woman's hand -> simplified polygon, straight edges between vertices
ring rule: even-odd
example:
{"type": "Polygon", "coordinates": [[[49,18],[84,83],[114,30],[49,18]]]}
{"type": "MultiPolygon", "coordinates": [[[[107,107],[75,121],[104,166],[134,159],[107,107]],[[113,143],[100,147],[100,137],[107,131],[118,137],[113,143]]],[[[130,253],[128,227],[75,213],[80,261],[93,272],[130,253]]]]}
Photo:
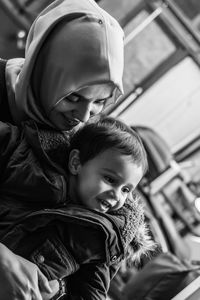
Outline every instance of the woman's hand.
{"type": "Polygon", "coordinates": [[[44,300],[48,300],[52,299],[53,295],[54,297],[55,295],[59,290],[59,284],[57,280],[53,280],[49,281],[49,282],[52,292],[51,294],[45,292],[41,292],[42,296],[42,299],[44,300]]]}
{"type": "Polygon", "coordinates": [[[0,300],[42,300],[41,292],[52,295],[52,291],[46,277],[42,273],[36,265],[25,259],[15,254],[2,244],[0,242],[0,300]]]}
{"type": "Polygon", "coordinates": [[[8,59],[6,65],[6,70],[5,72],[6,80],[8,80],[8,83],[13,85],[13,84],[15,85],[17,78],[24,64],[25,59],[23,58],[11,58],[13,59],[8,59]]]}
{"type": "Polygon", "coordinates": [[[12,100],[14,99],[15,95],[15,87],[17,80],[19,74],[23,66],[24,62],[24,58],[13,58],[8,60],[6,64],[5,74],[7,89],[8,98],[12,100]]]}

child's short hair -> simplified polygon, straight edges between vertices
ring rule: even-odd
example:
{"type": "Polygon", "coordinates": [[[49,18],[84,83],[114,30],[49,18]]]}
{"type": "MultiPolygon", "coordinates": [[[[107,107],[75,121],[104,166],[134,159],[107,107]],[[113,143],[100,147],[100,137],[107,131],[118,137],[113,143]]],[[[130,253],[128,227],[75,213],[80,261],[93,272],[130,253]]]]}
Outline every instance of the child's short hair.
{"type": "Polygon", "coordinates": [[[138,134],[126,124],[119,120],[111,117],[104,116],[95,121],[90,121],[87,123],[76,132],[72,138],[71,143],[70,150],[75,149],[79,150],[80,154],[80,163],[83,164],[97,156],[99,154],[111,148],[116,150],[125,155],[132,156],[134,164],[135,162],[137,166],[142,166],[143,172],[144,173],[146,172],[148,165],[146,152],[144,148],[141,140],[138,134]]]}

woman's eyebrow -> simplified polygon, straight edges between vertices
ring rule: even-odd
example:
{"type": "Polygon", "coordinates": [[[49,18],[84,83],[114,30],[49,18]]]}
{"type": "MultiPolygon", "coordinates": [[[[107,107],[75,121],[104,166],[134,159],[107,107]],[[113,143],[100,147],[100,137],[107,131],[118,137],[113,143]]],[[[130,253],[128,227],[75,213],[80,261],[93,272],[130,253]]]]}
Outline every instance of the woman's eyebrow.
{"type": "MultiPolygon", "coordinates": [[[[94,98],[87,98],[76,92],[74,92],[70,95],[72,95],[72,94],[83,99],[84,100],[91,100],[94,98]]],[[[109,96],[101,98],[95,99],[98,100],[106,100],[113,97],[113,91],[109,96]]]]}
{"type": "Polygon", "coordinates": [[[85,98],[79,94],[75,92],[72,93],[67,96],[74,95],[75,96],[85,98]]]}
{"type": "Polygon", "coordinates": [[[105,100],[113,97],[114,93],[113,91],[108,97],[103,98],[101,99],[105,99],[105,100]]]}
{"type": "Polygon", "coordinates": [[[102,99],[108,99],[113,97],[113,93],[112,93],[107,97],[102,99]]]}

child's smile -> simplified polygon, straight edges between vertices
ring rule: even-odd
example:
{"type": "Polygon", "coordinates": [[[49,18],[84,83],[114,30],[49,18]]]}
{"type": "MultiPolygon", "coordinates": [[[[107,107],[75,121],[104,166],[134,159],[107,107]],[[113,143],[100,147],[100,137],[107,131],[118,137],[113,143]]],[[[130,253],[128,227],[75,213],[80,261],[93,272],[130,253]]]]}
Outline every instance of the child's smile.
{"type": "MultiPolygon", "coordinates": [[[[106,212],[111,209],[112,206],[111,205],[108,201],[105,200],[100,198],[96,198],[97,204],[98,205],[99,203],[99,211],[106,212]]],[[[98,210],[98,206],[97,205],[96,210],[98,210]]]]}

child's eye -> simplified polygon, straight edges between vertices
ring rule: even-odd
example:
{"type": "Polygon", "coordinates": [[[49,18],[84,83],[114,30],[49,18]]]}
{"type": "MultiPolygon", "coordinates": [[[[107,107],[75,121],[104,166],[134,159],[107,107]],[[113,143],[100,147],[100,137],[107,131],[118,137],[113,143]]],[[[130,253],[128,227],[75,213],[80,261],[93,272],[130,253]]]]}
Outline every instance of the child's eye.
{"type": "Polygon", "coordinates": [[[123,187],[122,190],[123,193],[128,193],[126,194],[130,193],[130,188],[128,187],[123,187]]]}
{"type": "Polygon", "coordinates": [[[106,176],[105,174],[104,179],[111,184],[113,184],[115,181],[113,178],[107,175],[106,176]]]}

